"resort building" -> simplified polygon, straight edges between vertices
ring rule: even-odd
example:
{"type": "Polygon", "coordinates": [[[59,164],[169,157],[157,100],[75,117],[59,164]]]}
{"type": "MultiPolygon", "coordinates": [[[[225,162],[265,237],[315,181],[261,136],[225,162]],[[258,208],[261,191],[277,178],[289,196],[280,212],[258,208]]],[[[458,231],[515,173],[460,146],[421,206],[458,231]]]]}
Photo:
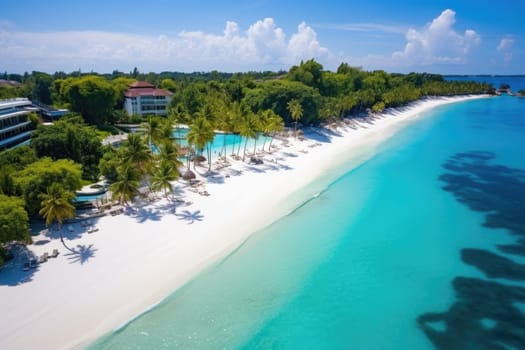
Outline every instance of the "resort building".
{"type": "Polygon", "coordinates": [[[129,88],[125,93],[125,104],[124,104],[126,112],[130,115],[156,115],[167,116],[167,107],[171,98],[172,94],[170,91],[155,88],[152,84],[145,82],[138,81],[131,84],[129,88]]]}
{"type": "Polygon", "coordinates": [[[37,112],[40,110],[33,106],[31,101],[26,98],[13,98],[15,99],[0,100],[0,150],[16,146],[29,140],[31,136],[31,121],[28,120],[28,114],[32,112],[37,112]]]}
{"type": "Polygon", "coordinates": [[[33,106],[37,107],[40,113],[40,115],[43,119],[51,122],[60,118],[70,112],[69,111],[68,109],[56,109],[52,107],[37,101],[32,101],[33,106]]]}

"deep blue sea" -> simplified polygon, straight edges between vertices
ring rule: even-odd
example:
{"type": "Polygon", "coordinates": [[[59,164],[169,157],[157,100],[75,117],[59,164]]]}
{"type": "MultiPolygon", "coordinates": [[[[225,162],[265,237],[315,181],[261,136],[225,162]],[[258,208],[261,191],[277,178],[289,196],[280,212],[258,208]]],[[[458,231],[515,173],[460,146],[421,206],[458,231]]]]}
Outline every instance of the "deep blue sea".
{"type": "MultiPolygon", "coordinates": [[[[525,349],[525,98],[503,96],[438,107],[406,127],[381,145],[375,155],[363,164],[326,185],[324,191],[292,213],[252,236],[238,249],[159,304],[118,331],[99,339],[92,349],[331,349],[453,350],[525,349]]],[[[525,88],[525,80],[520,79],[521,87],[511,83],[513,89],[525,88]]]]}

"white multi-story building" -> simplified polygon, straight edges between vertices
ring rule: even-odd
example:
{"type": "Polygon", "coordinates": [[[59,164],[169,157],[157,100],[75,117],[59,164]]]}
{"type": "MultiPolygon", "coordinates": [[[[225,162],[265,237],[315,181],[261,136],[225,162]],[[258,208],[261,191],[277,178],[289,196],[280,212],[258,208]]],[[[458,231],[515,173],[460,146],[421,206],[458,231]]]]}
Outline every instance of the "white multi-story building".
{"type": "Polygon", "coordinates": [[[0,150],[12,147],[29,140],[31,136],[31,121],[28,120],[28,114],[32,112],[38,112],[38,108],[33,107],[31,101],[26,98],[14,98],[16,99],[0,100],[0,150]]]}
{"type": "Polygon", "coordinates": [[[125,104],[124,104],[126,112],[130,115],[156,115],[167,116],[167,108],[172,95],[170,91],[155,88],[151,83],[137,81],[131,84],[129,88],[125,93],[125,104]]]}

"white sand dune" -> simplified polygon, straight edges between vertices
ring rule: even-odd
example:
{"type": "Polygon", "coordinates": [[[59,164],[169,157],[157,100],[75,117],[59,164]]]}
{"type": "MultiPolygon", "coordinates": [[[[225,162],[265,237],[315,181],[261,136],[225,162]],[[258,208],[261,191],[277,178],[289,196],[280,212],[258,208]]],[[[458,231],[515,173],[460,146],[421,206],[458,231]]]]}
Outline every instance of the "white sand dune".
{"type": "Polygon", "coordinates": [[[379,144],[409,122],[433,107],[478,97],[462,97],[429,99],[415,103],[409,107],[388,112],[370,122],[343,125],[334,130],[327,129],[307,130],[304,142],[290,138],[288,148],[277,139],[274,144],[280,146],[274,153],[265,155],[265,163],[260,165],[249,165],[240,161],[233,161],[231,166],[219,170],[217,176],[202,178],[209,197],[190,191],[191,187],[181,182],[176,183],[176,196],[192,204],[175,203],[165,199],[134,205],[135,212],[127,211],[123,214],[92,219],[99,231],[91,233],[79,223],[73,224],[73,233],[64,228],[67,244],[75,249],[75,253],[68,252],[61,244],[56,233],[34,237],[35,244],[29,247],[37,256],[57,248],[62,254],[28,272],[21,271],[20,259],[0,271],[0,298],[2,313],[0,320],[0,349],[59,349],[79,347],[116,328],[158,302],[221,257],[230,252],[251,234],[289,212],[307,198],[318,192],[332,179],[371,156],[379,144]],[[325,183],[314,182],[322,176],[325,183]]]}

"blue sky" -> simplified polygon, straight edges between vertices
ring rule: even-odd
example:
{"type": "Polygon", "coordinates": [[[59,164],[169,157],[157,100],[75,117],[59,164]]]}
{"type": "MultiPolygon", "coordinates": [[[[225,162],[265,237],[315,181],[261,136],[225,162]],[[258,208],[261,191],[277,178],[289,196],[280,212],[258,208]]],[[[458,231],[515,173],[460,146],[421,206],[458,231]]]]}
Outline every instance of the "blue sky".
{"type": "Polygon", "coordinates": [[[429,1],[399,0],[294,1],[260,0],[245,1],[105,0],[74,1],[2,0],[0,7],[0,71],[18,72],[37,70],[49,72],[74,70],[108,72],[115,70],[129,71],[136,67],[141,71],[210,71],[286,70],[303,59],[315,58],[327,69],[334,70],[342,61],[368,70],[381,69],[391,72],[423,71],[447,74],[524,74],[525,50],[525,0],[490,1],[484,0],[429,1]]]}

